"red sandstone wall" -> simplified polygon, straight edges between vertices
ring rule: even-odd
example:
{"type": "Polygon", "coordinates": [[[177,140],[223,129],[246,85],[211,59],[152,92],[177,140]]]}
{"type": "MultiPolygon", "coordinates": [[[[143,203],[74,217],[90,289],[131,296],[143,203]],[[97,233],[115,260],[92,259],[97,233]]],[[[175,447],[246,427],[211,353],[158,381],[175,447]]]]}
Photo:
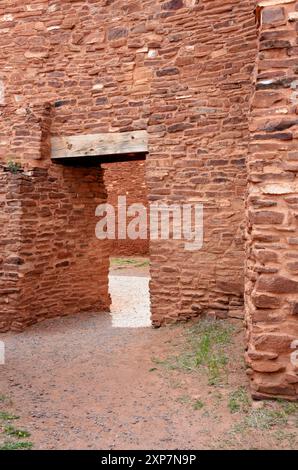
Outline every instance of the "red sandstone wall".
{"type": "Polygon", "coordinates": [[[97,205],[106,201],[106,194],[104,189],[102,171],[95,167],[57,167],[50,171],[38,168],[22,178],[20,192],[22,203],[22,243],[19,254],[23,264],[20,268],[22,280],[18,313],[25,325],[47,318],[59,315],[65,315],[85,311],[101,312],[109,308],[110,301],[108,293],[108,244],[100,241],[95,237],[94,213],[97,205]]]}
{"type": "Polygon", "coordinates": [[[49,135],[148,129],[150,136],[146,177],[150,201],[179,202],[202,202],[205,207],[205,225],[204,248],[199,252],[186,252],[180,242],[155,242],[151,244],[152,280],[151,284],[152,318],[155,325],[197,315],[205,312],[222,317],[228,314],[239,316],[243,300],[243,225],[246,176],[245,161],[248,137],[247,113],[251,87],[251,77],[256,51],[256,33],[253,0],[175,0],[95,2],[77,1],[50,2],[44,0],[30,4],[18,1],[10,5],[0,2],[2,46],[0,53],[0,67],[3,92],[0,98],[3,119],[0,124],[0,159],[21,160],[25,169],[34,167],[53,168],[49,156],[49,135]]]}
{"type": "MultiPolygon", "coordinates": [[[[126,196],[127,205],[138,203],[148,207],[148,203],[147,190],[145,180],[145,162],[141,161],[136,161],[132,162],[126,162],[107,164],[101,165],[104,169],[104,181],[108,196],[108,202],[117,210],[118,204],[118,196],[126,196]]],[[[109,241],[109,252],[111,256],[149,255],[149,236],[146,240],[140,239],[135,240],[127,239],[125,240],[117,239],[109,241]]],[[[116,225],[117,223],[117,212],[116,213],[116,225]]],[[[130,218],[127,219],[129,223],[130,218]]]]}
{"type": "Polygon", "coordinates": [[[0,170],[0,248],[1,252],[0,257],[0,331],[5,331],[12,327],[16,326],[16,321],[19,291],[19,263],[18,251],[21,237],[20,232],[21,202],[19,196],[19,175],[14,175],[5,171],[1,165],[0,170]]]}
{"type": "Polygon", "coordinates": [[[247,205],[248,226],[246,284],[246,318],[248,326],[249,349],[247,355],[253,395],[258,398],[268,397],[272,395],[295,399],[298,395],[298,368],[290,359],[295,350],[291,345],[298,337],[298,323],[297,319],[298,305],[298,228],[297,224],[298,194],[297,176],[298,172],[298,164],[297,140],[298,135],[297,98],[298,94],[297,63],[298,56],[297,39],[298,2],[280,1],[275,5],[264,8],[261,13],[261,25],[258,60],[256,70],[256,89],[252,103],[250,128],[252,133],[248,159],[249,189],[247,205]]]}
{"type": "Polygon", "coordinates": [[[18,0],[14,2],[0,1],[0,112],[0,161],[20,161],[26,172],[13,175],[0,171],[1,232],[0,329],[18,328],[37,320],[60,313],[71,313],[81,308],[103,308],[108,305],[107,283],[108,253],[105,244],[96,245],[94,207],[106,198],[101,172],[94,168],[62,168],[52,164],[49,157],[49,135],[123,131],[148,129],[150,153],[145,166],[149,200],[170,203],[204,203],[204,246],[200,252],[187,252],[179,241],[154,241],[150,244],[152,319],[154,326],[206,313],[216,316],[241,316],[243,297],[244,202],[246,195],[246,162],[249,141],[248,169],[249,179],[246,301],[249,343],[248,358],[254,396],[258,397],[274,395],[297,397],[297,372],[289,360],[290,342],[298,333],[295,319],[297,299],[296,244],[296,139],[297,13],[296,1],[280,0],[285,9],[268,7],[264,10],[258,62],[256,91],[252,104],[250,133],[248,126],[249,104],[253,90],[252,81],[257,50],[254,0],[202,0],[66,1],[43,0],[27,3],[18,0]]]}
{"type": "Polygon", "coordinates": [[[18,330],[43,319],[59,315],[66,315],[83,311],[101,311],[109,309],[108,282],[109,254],[107,244],[97,240],[94,234],[94,217],[96,205],[106,200],[101,171],[97,168],[72,168],[57,167],[53,170],[39,169],[14,174],[1,171],[0,182],[6,186],[1,186],[1,225],[2,229],[1,244],[4,248],[0,266],[1,270],[0,311],[0,328],[3,332],[7,329],[18,330]]]}
{"type": "Polygon", "coordinates": [[[157,200],[172,203],[182,202],[189,203],[200,202],[204,204],[204,248],[197,252],[186,252],[180,242],[152,242],[150,247],[152,267],[151,298],[154,323],[168,322],[205,313],[221,317],[242,315],[244,247],[243,235],[244,221],[244,202],[246,186],[246,173],[245,162],[249,135],[247,117],[251,92],[251,77],[256,55],[256,28],[253,1],[207,1],[188,2],[189,8],[173,9],[179,2],[169,2],[159,16],[158,33],[164,38],[157,43],[155,60],[150,61],[153,75],[151,90],[151,111],[148,130],[150,134],[150,157],[148,161],[147,181],[150,201],[157,200]]]}
{"type": "Polygon", "coordinates": [[[156,3],[151,0],[133,2],[119,1],[111,3],[102,0],[95,2],[65,0],[60,2],[42,0],[37,3],[26,4],[22,1],[18,0],[11,4],[0,2],[0,30],[2,37],[2,47],[0,52],[1,78],[4,90],[0,103],[3,118],[0,124],[0,131],[3,136],[0,146],[0,158],[4,160],[11,158],[32,166],[32,160],[40,160],[35,164],[46,166],[50,164],[49,160],[42,162],[41,155],[30,150],[30,142],[37,146],[43,133],[37,127],[38,123],[30,121],[31,126],[24,126],[24,122],[29,120],[32,106],[48,103],[52,104],[51,135],[64,134],[109,132],[146,129],[149,113],[149,104],[146,100],[150,90],[151,69],[144,63],[148,60],[149,47],[154,47],[155,41],[159,41],[163,38],[158,32],[158,20],[147,19],[156,12],[156,3]],[[31,133],[34,125],[36,134],[36,142],[31,133]]]}

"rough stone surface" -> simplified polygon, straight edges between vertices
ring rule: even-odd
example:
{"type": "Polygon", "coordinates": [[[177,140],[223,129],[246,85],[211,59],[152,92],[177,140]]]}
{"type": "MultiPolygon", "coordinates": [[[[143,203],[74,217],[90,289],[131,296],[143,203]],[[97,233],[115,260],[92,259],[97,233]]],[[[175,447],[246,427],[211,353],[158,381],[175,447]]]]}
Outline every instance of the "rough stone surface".
{"type": "MultiPolygon", "coordinates": [[[[114,132],[147,129],[149,136],[149,153],[146,164],[146,179],[149,200],[170,203],[203,203],[205,208],[205,235],[203,251],[186,253],[183,243],[175,241],[157,241],[151,243],[151,297],[152,319],[154,326],[192,317],[205,312],[227,317],[229,310],[239,310],[243,304],[244,226],[244,202],[246,179],[245,159],[249,134],[247,117],[256,49],[256,30],[253,1],[237,2],[230,0],[223,2],[156,2],[118,2],[112,5],[82,1],[49,4],[42,0],[31,9],[19,1],[13,6],[6,5],[4,14],[12,14],[12,21],[2,23],[3,45],[0,60],[6,99],[0,129],[3,139],[0,146],[0,158],[21,161],[24,169],[53,167],[49,159],[49,135],[72,135],[78,133],[114,132]]],[[[60,191],[68,198],[66,187],[60,191]]]]}
{"type": "Polygon", "coordinates": [[[101,170],[95,167],[85,168],[52,167],[48,169],[36,169],[26,172],[20,171],[16,174],[1,169],[0,174],[1,183],[5,183],[5,187],[1,186],[0,196],[1,210],[1,236],[2,256],[1,260],[0,317],[1,330],[21,330],[28,325],[49,317],[71,314],[92,309],[99,311],[109,308],[110,300],[108,293],[109,250],[106,242],[100,242],[94,235],[94,216],[96,205],[106,200],[101,170]]]}
{"type": "Polygon", "coordinates": [[[160,200],[168,203],[187,202],[202,202],[204,206],[204,240],[203,249],[197,252],[186,252],[182,243],[175,241],[151,241],[150,247],[151,261],[151,282],[150,286],[153,324],[157,325],[206,313],[221,318],[233,313],[243,305],[244,230],[244,204],[246,185],[246,168],[245,163],[249,136],[248,125],[249,101],[252,89],[252,75],[256,54],[256,26],[254,14],[255,3],[251,1],[239,2],[202,1],[192,9],[177,10],[177,13],[158,19],[160,38],[158,42],[158,55],[153,65],[151,88],[151,111],[148,130],[150,134],[150,153],[147,163],[147,178],[149,201],[160,200]]]}
{"type": "Polygon", "coordinates": [[[298,324],[294,314],[297,310],[298,276],[296,261],[298,256],[297,231],[297,203],[298,189],[296,181],[298,168],[291,163],[296,157],[295,149],[297,145],[297,89],[296,66],[298,54],[296,45],[297,33],[291,18],[297,2],[289,2],[281,7],[265,7],[263,11],[259,49],[255,70],[256,90],[262,89],[267,91],[257,91],[253,94],[250,116],[250,128],[251,136],[247,163],[249,183],[247,205],[248,222],[247,229],[247,255],[245,291],[249,349],[248,359],[249,373],[253,395],[257,398],[265,398],[273,395],[292,399],[298,396],[297,379],[297,367],[292,359],[294,341],[298,338],[298,324]],[[265,133],[260,137],[258,132],[261,128],[265,133]],[[270,41],[263,41],[271,37],[270,41]],[[287,133],[280,133],[286,129],[287,133]]]}
{"type": "MultiPolygon", "coordinates": [[[[2,47],[0,51],[1,83],[0,161],[5,164],[9,160],[21,163],[23,172],[16,175],[1,171],[2,237],[1,291],[3,295],[0,329],[20,328],[62,311],[69,313],[83,309],[108,307],[109,301],[107,285],[108,244],[96,241],[94,212],[97,204],[107,199],[102,169],[89,163],[84,166],[56,166],[50,162],[50,136],[139,130],[146,129],[149,135],[149,150],[145,170],[149,202],[180,203],[204,203],[204,243],[201,251],[187,252],[180,241],[160,240],[150,242],[151,274],[150,288],[152,321],[155,326],[191,318],[205,313],[222,318],[241,311],[245,287],[249,350],[260,351],[254,337],[259,334],[298,335],[297,316],[293,315],[293,306],[297,299],[297,271],[294,264],[298,246],[297,140],[297,24],[293,16],[297,2],[281,1],[261,2],[257,11],[261,31],[257,34],[254,0],[191,0],[93,2],[84,0],[57,2],[40,1],[28,4],[19,0],[0,6],[2,47]],[[244,283],[244,229],[247,235],[245,281],[244,283]]],[[[267,359],[258,365],[252,358],[249,371],[255,397],[276,396],[296,397],[298,392],[288,348],[281,351],[278,337],[267,352],[278,355],[266,372],[267,359]]]]}
{"type": "MultiPolygon", "coordinates": [[[[148,209],[148,202],[147,189],[145,179],[145,162],[141,161],[128,162],[119,163],[103,164],[104,172],[104,181],[108,197],[108,203],[112,205],[115,209],[116,217],[116,234],[118,231],[118,196],[126,196],[127,206],[137,203],[142,205],[148,209]]],[[[122,239],[117,238],[109,241],[109,251],[110,255],[126,256],[135,255],[147,255],[149,252],[149,236],[145,239],[141,239],[131,240],[130,238],[122,239]]],[[[127,217],[128,224],[133,217],[127,217]]]]}

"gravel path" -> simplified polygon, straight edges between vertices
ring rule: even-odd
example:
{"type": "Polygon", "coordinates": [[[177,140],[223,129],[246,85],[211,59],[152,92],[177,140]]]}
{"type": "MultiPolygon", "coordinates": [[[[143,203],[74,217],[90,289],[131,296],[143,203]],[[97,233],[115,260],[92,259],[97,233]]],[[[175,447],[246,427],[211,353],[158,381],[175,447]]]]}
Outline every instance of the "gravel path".
{"type": "MultiPolygon", "coordinates": [[[[21,416],[11,424],[30,431],[34,449],[182,449],[210,449],[214,448],[263,449],[297,448],[297,429],[294,424],[267,429],[241,428],[246,417],[243,413],[231,413],[228,406],[230,395],[241,386],[246,388],[247,384],[242,357],[243,334],[238,332],[228,352],[231,359],[229,366],[229,383],[216,387],[210,387],[204,370],[192,372],[167,368],[167,358],[185,354],[185,336],[188,326],[156,329],[148,328],[114,328],[109,314],[83,314],[43,322],[19,334],[5,334],[0,338],[6,342],[6,364],[0,368],[1,375],[0,392],[8,397],[8,401],[0,403],[0,410],[21,416]]],[[[8,437],[0,433],[0,444],[8,437]]]]}
{"type": "Polygon", "coordinates": [[[109,287],[112,300],[111,311],[113,327],[130,328],[147,327],[151,326],[150,315],[149,282],[150,278],[148,277],[109,275],[109,287]]]}
{"type": "MultiPolygon", "coordinates": [[[[5,400],[0,401],[0,411],[19,415],[20,419],[12,423],[19,428],[29,430],[34,449],[205,449],[219,448],[266,449],[297,447],[297,429],[294,425],[267,430],[243,427],[243,422],[248,416],[240,413],[231,413],[228,405],[232,393],[248,388],[243,359],[244,333],[239,322],[233,322],[236,332],[232,343],[227,345],[226,354],[230,359],[226,373],[228,378],[217,387],[209,385],[205,369],[192,370],[169,367],[169,358],[179,357],[182,366],[188,345],[186,338],[189,331],[189,325],[155,329],[149,327],[148,267],[139,268],[111,269],[110,290],[113,300],[112,314],[104,313],[91,313],[53,319],[33,326],[22,333],[8,333],[0,336],[6,347],[6,364],[0,366],[0,397],[6,395],[5,400]],[[242,425],[235,431],[235,424],[242,425]]],[[[7,437],[3,432],[3,423],[0,419],[0,447],[7,437]]]]}
{"type": "Polygon", "coordinates": [[[192,410],[180,410],[174,394],[171,398],[171,388],[155,370],[152,358],[165,354],[166,346],[173,336],[174,330],[145,328],[112,328],[111,316],[107,314],[86,314],[46,321],[19,334],[8,334],[2,335],[6,345],[6,365],[1,367],[1,391],[12,400],[14,412],[21,416],[18,427],[29,429],[35,449],[98,449],[187,448],[191,446],[190,427],[200,427],[199,420],[193,416],[192,410]]]}

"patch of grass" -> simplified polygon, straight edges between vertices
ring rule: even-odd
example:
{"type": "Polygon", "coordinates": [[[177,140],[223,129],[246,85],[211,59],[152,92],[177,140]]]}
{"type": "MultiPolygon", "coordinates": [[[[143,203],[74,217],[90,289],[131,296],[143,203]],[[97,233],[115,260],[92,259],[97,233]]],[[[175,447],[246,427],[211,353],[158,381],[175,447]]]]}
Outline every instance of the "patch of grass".
{"type": "Polygon", "coordinates": [[[27,431],[26,430],[18,429],[11,425],[4,427],[4,433],[10,436],[13,436],[19,438],[26,438],[30,437],[31,434],[27,431]]]}
{"type": "Polygon", "coordinates": [[[8,421],[15,420],[19,419],[20,417],[9,413],[4,411],[3,411],[1,412],[0,413],[0,420],[8,421]]]}
{"type": "Polygon", "coordinates": [[[246,422],[247,427],[256,429],[265,430],[270,429],[276,426],[285,425],[287,424],[287,418],[285,414],[281,410],[265,409],[256,410],[252,410],[245,419],[245,424],[246,422]]]}
{"type": "Polygon", "coordinates": [[[195,401],[193,405],[194,410],[199,410],[203,408],[204,407],[204,403],[200,400],[199,399],[195,401]]]}
{"type": "Polygon", "coordinates": [[[159,365],[166,365],[167,363],[167,361],[165,360],[160,359],[156,357],[152,357],[151,360],[154,364],[159,365]]]}
{"type": "Polygon", "coordinates": [[[182,352],[179,356],[172,357],[164,361],[159,360],[158,364],[163,365],[169,369],[181,369],[190,372],[192,372],[202,368],[206,370],[208,375],[208,381],[210,385],[217,385],[222,379],[223,373],[226,372],[226,366],[228,363],[228,358],[225,352],[225,347],[231,343],[232,336],[234,329],[231,325],[224,321],[202,320],[187,330],[187,338],[188,346],[187,351],[182,352]]]}
{"type": "Polygon", "coordinates": [[[173,358],[168,359],[165,363],[169,369],[182,369],[188,371],[188,372],[195,371],[196,369],[195,357],[194,357],[193,353],[185,352],[180,354],[180,355],[173,358]]]}
{"type": "Polygon", "coordinates": [[[110,261],[111,266],[122,267],[132,266],[133,267],[142,267],[149,266],[150,262],[149,259],[139,260],[140,259],[130,258],[111,258],[110,261]]]}
{"type": "Polygon", "coordinates": [[[2,445],[0,445],[0,450],[5,450],[9,451],[10,450],[28,450],[32,448],[33,447],[33,443],[28,441],[29,442],[18,441],[20,442],[6,442],[2,445]]]}
{"type": "Polygon", "coordinates": [[[182,404],[189,404],[191,402],[191,398],[187,395],[183,395],[177,398],[177,402],[181,403],[182,404]]]}
{"type": "Polygon", "coordinates": [[[194,410],[200,410],[204,407],[204,403],[199,399],[198,399],[193,402],[192,399],[189,395],[188,395],[185,394],[179,397],[178,397],[176,401],[182,404],[191,405],[194,410]]]}
{"type": "Polygon", "coordinates": [[[248,429],[265,430],[270,430],[276,428],[282,428],[288,424],[289,415],[290,416],[297,413],[298,409],[298,404],[284,401],[280,401],[279,403],[269,404],[263,409],[251,410],[244,419],[234,427],[235,432],[243,432],[248,429]]]}
{"type": "Polygon", "coordinates": [[[249,410],[251,406],[251,400],[247,392],[246,388],[241,386],[242,387],[238,387],[235,391],[231,392],[229,397],[228,406],[229,409],[232,414],[235,413],[240,412],[247,413],[249,410]]]}
{"type": "Polygon", "coordinates": [[[150,261],[148,258],[147,260],[139,261],[136,266],[137,267],[146,267],[150,265],[150,261]]]}
{"type": "Polygon", "coordinates": [[[170,370],[177,369],[178,367],[176,363],[173,363],[172,358],[164,359],[164,360],[154,357],[152,357],[151,360],[154,364],[159,365],[165,368],[170,370]]]}
{"type": "Polygon", "coordinates": [[[280,429],[276,431],[275,430],[274,437],[279,441],[286,441],[286,442],[291,448],[294,447],[295,449],[296,440],[297,438],[296,433],[290,433],[280,429]]]}
{"type": "MultiPolygon", "coordinates": [[[[262,407],[255,408],[251,407],[244,415],[240,416],[241,408],[239,414],[241,420],[236,422],[229,430],[224,432],[224,447],[231,449],[256,449],[260,450],[285,449],[291,449],[295,450],[297,447],[297,433],[295,428],[293,428],[293,416],[295,421],[297,414],[298,403],[288,402],[283,400],[263,402],[262,407]]],[[[242,391],[238,396],[236,393],[236,400],[240,395],[241,401],[240,409],[242,405],[242,391]]],[[[246,398],[244,401],[246,411],[246,398]]],[[[237,415],[232,421],[237,420],[237,415]]]]}
{"type": "Polygon", "coordinates": [[[183,387],[183,385],[180,380],[176,379],[172,377],[168,377],[167,380],[168,378],[170,388],[175,389],[182,389],[183,387]]]}
{"type": "Polygon", "coordinates": [[[21,164],[11,160],[7,162],[7,167],[8,171],[14,174],[17,174],[21,169],[21,164]]]}
{"type": "Polygon", "coordinates": [[[11,400],[3,394],[0,394],[0,402],[5,403],[6,410],[0,411],[0,450],[20,450],[31,449],[33,445],[32,442],[27,441],[23,440],[29,438],[31,434],[25,429],[18,428],[12,425],[11,421],[18,420],[20,417],[7,410],[7,404],[12,404],[11,400]]]}
{"type": "Polygon", "coordinates": [[[124,266],[134,264],[136,264],[136,260],[131,258],[111,258],[110,263],[111,265],[120,266],[124,266]]]}
{"type": "Polygon", "coordinates": [[[222,373],[225,369],[225,368],[228,363],[228,359],[226,355],[222,353],[220,354],[211,354],[207,361],[208,375],[208,381],[209,385],[215,385],[219,383],[221,379],[222,373]]]}
{"type": "Polygon", "coordinates": [[[296,402],[291,402],[279,399],[278,402],[280,405],[284,413],[288,416],[295,414],[298,414],[298,403],[296,402]]]}
{"type": "Polygon", "coordinates": [[[202,367],[207,370],[209,383],[211,385],[216,385],[222,378],[222,374],[225,370],[228,363],[228,358],[225,352],[225,347],[231,343],[232,336],[234,329],[231,325],[224,321],[216,320],[217,321],[206,320],[202,320],[190,329],[190,342],[195,355],[195,363],[196,367],[202,367]]]}

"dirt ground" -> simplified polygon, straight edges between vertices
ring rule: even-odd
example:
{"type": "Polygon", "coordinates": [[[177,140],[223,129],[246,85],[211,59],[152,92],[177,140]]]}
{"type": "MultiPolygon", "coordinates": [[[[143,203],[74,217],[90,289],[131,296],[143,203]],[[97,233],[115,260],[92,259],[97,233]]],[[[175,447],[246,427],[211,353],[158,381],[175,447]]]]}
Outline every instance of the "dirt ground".
{"type": "MultiPolygon", "coordinates": [[[[146,328],[113,328],[110,314],[90,313],[50,320],[34,326],[22,333],[10,333],[0,336],[6,347],[6,365],[0,367],[0,448],[69,449],[274,449],[297,448],[298,405],[281,402],[252,403],[247,392],[247,381],[243,359],[244,335],[242,321],[211,323],[205,319],[198,324],[190,324],[158,329],[146,328]]],[[[134,267],[132,275],[136,275],[138,267],[134,267]]],[[[139,266],[142,271],[147,270],[146,266],[139,266]]]]}

